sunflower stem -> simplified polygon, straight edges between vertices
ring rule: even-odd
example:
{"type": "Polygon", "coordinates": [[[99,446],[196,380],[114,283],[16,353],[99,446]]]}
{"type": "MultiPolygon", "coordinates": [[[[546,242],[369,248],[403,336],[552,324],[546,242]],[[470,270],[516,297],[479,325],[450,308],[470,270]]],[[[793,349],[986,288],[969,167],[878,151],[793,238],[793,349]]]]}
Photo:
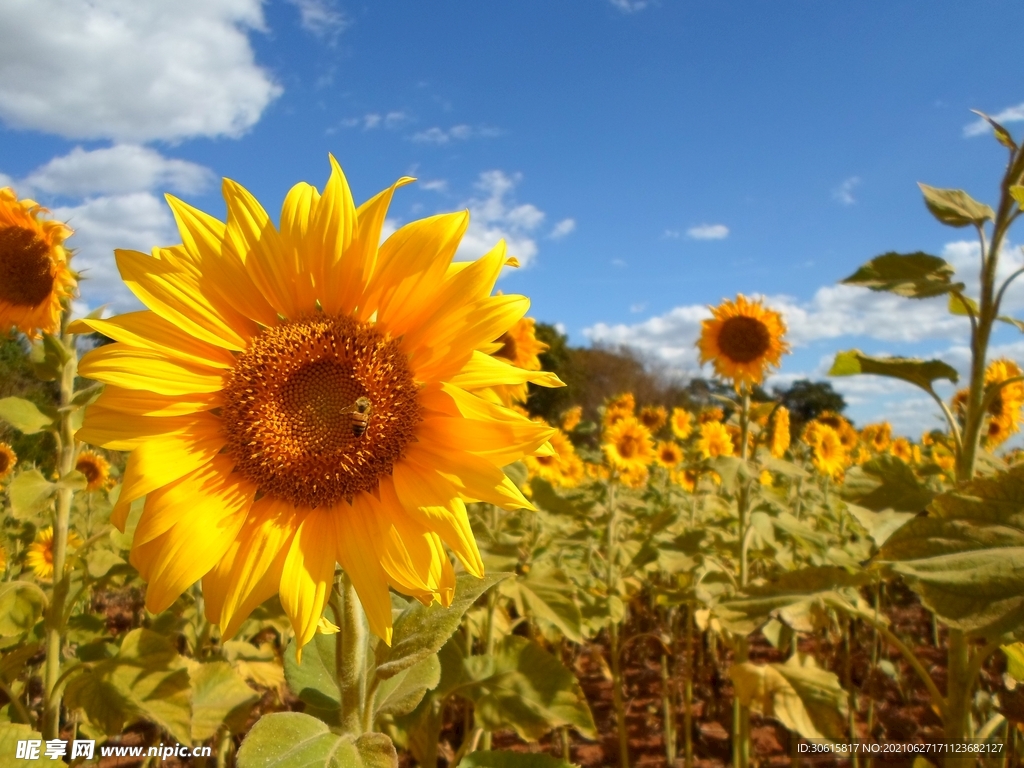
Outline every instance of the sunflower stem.
{"type": "MultiPolygon", "coordinates": [[[[53,528],[53,593],[45,616],[46,656],[44,677],[45,701],[42,726],[43,737],[48,740],[59,738],[62,697],[53,695],[61,675],[61,656],[65,632],[64,607],[70,583],[65,572],[70,513],[73,495],[73,490],[62,483],[57,492],[53,528]]],[[[74,335],[62,333],[61,342],[67,353],[60,378],[59,443],[58,468],[59,478],[64,479],[74,469],[76,448],[71,405],[74,393],[74,382],[77,372],[77,353],[74,335]]]]}
{"type": "MultiPolygon", "coordinates": [[[[750,747],[749,730],[749,710],[736,696],[734,700],[733,721],[733,768],[746,768],[749,764],[750,747]]],[[[741,477],[737,499],[739,518],[739,581],[741,590],[746,587],[749,577],[748,552],[749,502],[749,483],[741,477]]],[[[749,388],[744,384],[741,389],[740,430],[740,456],[744,463],[748,462],[749,448],[749,430],[750,396],[749,388]]],[[[746,662],[748,657],[747,637],[737,638],[735,662],[740,663],[746,662]]]]}
{"type": "Polygon", "coordinates": [[[364,613],[351,580],[343,570],[339,579],[340,604],[337,669],[337,681],[341,696],[341,727],[346,734],[359,735],[372,729],[372,724],[365,721],[371,716],[372,708],[365,705],[366,683],[366,648],[368,633],[364,613]]]}

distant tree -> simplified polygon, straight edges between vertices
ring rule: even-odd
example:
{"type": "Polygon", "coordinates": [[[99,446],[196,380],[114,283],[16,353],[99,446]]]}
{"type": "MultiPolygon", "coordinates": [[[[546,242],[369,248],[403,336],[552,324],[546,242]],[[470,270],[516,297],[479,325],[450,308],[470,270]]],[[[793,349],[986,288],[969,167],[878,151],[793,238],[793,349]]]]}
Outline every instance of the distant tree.
{"type": "MultiPolygon", "coordinates": [[[[567,383],[574,378],[572,355],[573,350],[567,346],[567,336],[559,332],[553,325],[538,322],[535,326],[535,332],[538,339],[548,345],[549,349],[539,355],[542,369],[554,373],[567,383]]],[[[540,416],[550,423],[557,424],[561,414],[574,405],[575,386],[556,388],[540,387],[530,383],[526,407],[532,416],[540,416]]]]}
{"type": "Polygon", "coordinates": [[[796,381],[788,388],[773,387],[774,396],[791,412],[790,424],[794,435],[799,434],[803,425],[827,411],[842,413],[846,407],[846,403],[842,395],[834,390],[829,382],[815,382],[805,379],[796,381]]]}

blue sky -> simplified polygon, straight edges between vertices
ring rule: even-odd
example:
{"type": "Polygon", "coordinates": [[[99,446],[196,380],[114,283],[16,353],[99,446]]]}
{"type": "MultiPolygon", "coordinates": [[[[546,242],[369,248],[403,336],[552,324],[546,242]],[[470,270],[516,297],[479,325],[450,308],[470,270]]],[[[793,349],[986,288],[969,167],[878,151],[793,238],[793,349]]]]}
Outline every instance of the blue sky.
{"type": "MultiPolygon", "coordinates": [[[[274,213],[292,183],[324,184],[329,151],[337,156],[359,201],[407,173],[421,182],[400,192],[390,214],[392,227],[438,211],[469,207],[474,221],[461,255],[471,258],[504,236],[525,265],[502,279],[501,290],[530,295],[533,317],[563,326],[573,343],[629,343],[684,374],[696,372],[694,340],[706,307],[738,292],[763,295],[786,316],[794,349],[776,382],[823,375],[836,349],[939,356],[962,368],[967,360],[964,322],[946,318],[942,302],[913,302],[833,286],[863,262],[884,251],[928,250],[974,270],[967,232],[940,227],[924,210],[915,182],[961,187],[991,202],[1006,152],[976,122],[972,107],[1001,117],[1018,136],[1024,127],[1024,93],[1016,60],[1024,7],[1012,0],[965,3],[885,0],[748,2],[585,0],[569,3],[388,2],[359,4],[342,0],[152,0],[12,0],[0,7],[0,182],[35,197],[77,228],[78,264],[89,268],[82,305],[133,308],[113,269],[113,247],[145,249],[177,241],[161,194],[168,190],[220,217],[219,177],[239,180],[274,213]]],[[[867,378],[835,381],[859,422],[886,416],[911,435],[936,423],[934,406],[900,384],[867,378]]],[[[998,335],[999,352],[1024,359],[1024,345],[1016,331],[998,335]]],[[[1011,308],[1024,311],[1024,288],[1010,295],[1011,308]]],[[[1015,245],[1006,260],[1022,260],[1015,245]]]]}

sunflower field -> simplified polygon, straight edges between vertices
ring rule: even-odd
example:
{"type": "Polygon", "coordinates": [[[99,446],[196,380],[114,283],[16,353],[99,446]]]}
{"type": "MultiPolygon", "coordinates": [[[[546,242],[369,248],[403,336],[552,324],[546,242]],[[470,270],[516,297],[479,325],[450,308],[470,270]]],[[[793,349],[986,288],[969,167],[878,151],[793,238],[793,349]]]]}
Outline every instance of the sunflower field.
{"type": "Polygon", "coordinates": [[[413,221],[380,242],[386,211],[405,177],[358,206],[334,157],[325,187],[292,186],[276,223],[246,188],[225,179],[226,222],[168,196],[182,242],[150,252],[115,251],[121,278],[146,309],[115,316],[71,317],[78,284],[71,229],[10,188],[0,189],[0,324],[5,334],[0,405],[0,764],[276,768],[489,767],[795,765],[1011,766],[1024,759],[1024,456],[1011,446],[1024,408],[1024,374],[1018,362],[986,354],[995,323],[1024,324],[1000,311],[1008,280],[996,281],[1000,251],[1024,205],[1024,151],[1001,125],[990,121],[1009,158],[993,208],[957,190],[920,185],[928,211],[945,225],[978,231],[980,292],[970,296],[948,262],[923,252],[879,254],[842,282],[946,305],[972,332],[969,380],[944,362],[838,351],[830,374],[888,376],[930,394],[947,427],[910,440],[883,423],[858,425],[829,410],[803,424],[759,388],[789,352],[783,316],[760,299],[738,295],[714,305],[698,340],[699,355],[720,385],[711,405],[691,410],[621,392],[596,409],[573,404],[547,421],[526,408],[530,393],[565,385],[539,362],[544,351],[526,298],[494,290],[500,272],[518,264],[501,241],[477,261],[452,261],[469,221],[465,211],[413,221]],[[942,380],[963,386],[948,402],[933,389],[942,380]]]}

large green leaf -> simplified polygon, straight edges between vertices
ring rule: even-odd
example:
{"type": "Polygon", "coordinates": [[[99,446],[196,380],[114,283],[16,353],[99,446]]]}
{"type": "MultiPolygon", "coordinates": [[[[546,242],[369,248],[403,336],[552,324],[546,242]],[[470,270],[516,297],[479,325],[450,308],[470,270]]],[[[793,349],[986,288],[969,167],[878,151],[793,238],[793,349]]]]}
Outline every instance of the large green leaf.
{"type": "Polygon", "coordinates": [[[50,500],[57,490],[57,485],[47,480],[38,469],[31,469],[17,474],[8,487],[8,495],[11,505],[11,512],[14,517],[20,520],[31,520],[49,507],[50,500]]]}
{"type": "Polygon", "coordinates": [[[0,399],[0,418],[25,435],[35,434],[44,430],[53,423],[53,419],[45,414],[32,402],[23,398],[10,396],[0,399]]]}
{"type": "Polygon", "coordinates": [[[888,252],[871,260],[859,268],[855,273],[840,282],[844,284],[868,288],[875,291],[886,291],[910,298],[928,298],[963,289],[963,283],[951,283],[955,268],[943,259],[921,252],[906,254],[888,252]]]}
{"type": "Polygon", "coordinates": [[[308,644],[303,647],[301,662],[296,659],[296,645],[293,639],[289,644],[284,655],[284,669],[289,688],[308,706],[306,710],[335,725],[337,721],[337,713],[340,709],[341,693],[337,683],[336,662],[336,651],[339,634],[325,634],[317,632],[308,644]]]}
{"type": "Polygon", "coordinates": [[[377,733],[365,734],[357,739],[336,734],[323,722],[306,714],[293,712],[284,712],[265,715],[250,730],[238,751],[237,762],[239,768],[397,768],[398,760],[394,746],[385,735],[377,733]]]}
{"type": "Polygon", "coordinates": [[[900,512],[920,513],[937,493],[921,483],[908,465],[895,456],[880,454],[859,467],[850,467],[840,492],[844,499],[876,512],[889,509],[900,512]]]}
{"type": "Polygon", "coordinates": [[[920,188],[924,196],[926,205],[931,213],[941,222],[950,226],[959,228],[971,225],[979,225],[994,218],[994,212],[991,207],[975,200],[963,190],[935,188],[919,182],[920,188]]]}
{"type": "Polygon", "coordinates": [[[32,629],[41,616],[46,604],[46,594],[34,583],[23,581],[13,581],[0,584],[0,637],[14,637],[32,629]]]}
{"type": "Polygon", "coordinates": [[[391,647],[381,643],[377,645],[377,676],[383,679],[395,675],[439,651],[446,641],[459,627],[463,614],[492,586],[513,575],[509,573],[491,573],[480,579],[468,574],[459,574],[456,579],[455,595],[451,607],[445,608],[435,603],[427,607],[415,601],[395,619],[391,647]]]}
{"type": "Polygon", "coordinates": [[[21,768],[27,768],[60,765],[64,764],[45,756],[45,744],[40,733],[33,730],[28,724],[0,723],[0,763],[21,768]],[[31,759],[25,757],[17,758],[18,742],[38,741],[38,757],[31,759]]]}
{"type": "Polygon", "coordinates": [[[841,740],[847,732],[847,696],[835,674],[817,667],[812,657],[796,654],[783,664],[758,665],[748,662],[734,664],[729,671],[739,699],[743,704],[778,720],[791,730],[808,739],[821,738],[841,740]]]}
{"type": "Polygon", "coordinates": [[[863,374],[870,374],[899,379],[913,384],[930,393],[933,392],[932,383],[938,380],[945,379],[957,384],[959,374],[953,367],[940,360],[923,360],[899,357],[878,358],[865,355],[858,350],[849,350],[837,353],[833,365],[828,374],[832,376],[843,376],[863,374]]]}
{"type": "Polygon", "coordinates": [[[889,508],[885,508],[879,513],[853,503],[848,503],[847,507],[849,511],[865,529],[877,547],[881,547],[891,536],[891,535],[916,515],[911,512],[899,512],[889,508]]]}
{"type": "Polygon", "coordinates": [[[508,582],[502,587],[520,598],[522,606],[530,617],[542,625],[546,624],[555,628],[572,642],[583,643],[582,628],[582,615],[576,599],[576,587],[562,570],[544,565],[534,565],[524,578],[508,582]]]}
{"type": "Polygon", "coordinates": [[[587,738],[596,738],[596,728],[584,694],[575,676],[554,657],[533,641],[514,635],[502,639],[492,655],[463,657],[454,643],[449,643],[442,652],[442,663],[445,668],[438,690],[446,693],[450,692],[470,700],[481,725],[491,731],[512,727],[525,740],[536,740],[554,728],[570,724],[587,738]]]}
{"type": "Polygon", "coordinates": [[[191,733],[193,742],[203,742],[213,737],[223,724],[231,733],[238,734],[244,729],[251,710],[260,697],[225,660],[203,663],[196,663],[189,669],[192,689],[192,708],[191,733]]]}
{"type": "Polygon", "coordinates": [[[65,691],[65,702],[70,709],[81,708],[91,723],[110,735],[121,733],[125,726],[142,718],[155,723],[183,743],[190,743],[191,688],[186,660],[179,655],[169,640],[157,633],[144,628],[131,631],[125,636],[117,657],[97,663],[90,669],[71,679],[65,691]]]}
{"type": "Polygon", "coordinates": [[[877,557],[906,579],[928,608],[949,626],[976,636],[993,637],[1024,627],[1024,570],[1019,566],[1024,560],[1024,465],[1017,465],[1008,471],[992,476],[977,479],[961,489],[941,494],[933,499],[926,514],[913,518],[891,535],[877,557]]]}
{"type": "Polygon", "coordinates": [[[477,751],[465,756],[459,764],[459,768],[580,768],[576,765],[557,758],[541,753],[525,753],[502,751],[477,751]]]}
{"type": "Polygon", "coordinates": [[[381,680],[375,692],[373,711],[375,718],[384,715],[400,716],[412,712],[418,705],[428,691],[433,689],[439,684],[441,673],[441,666],[436,654],[432,654],[414,665],[388,678],[381,680]]]}

